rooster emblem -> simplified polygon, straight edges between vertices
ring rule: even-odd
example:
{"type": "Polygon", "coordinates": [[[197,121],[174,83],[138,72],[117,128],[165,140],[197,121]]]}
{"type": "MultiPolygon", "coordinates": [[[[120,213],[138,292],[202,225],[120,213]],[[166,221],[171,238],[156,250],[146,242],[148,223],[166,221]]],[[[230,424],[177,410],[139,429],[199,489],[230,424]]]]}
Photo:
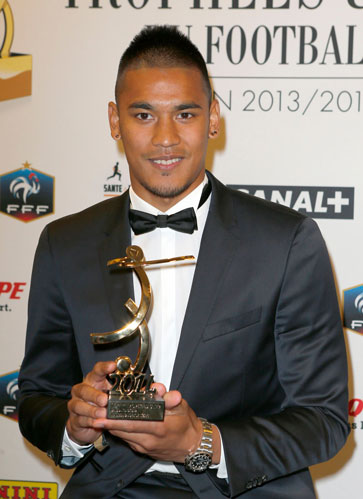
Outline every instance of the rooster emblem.
{"type": "Polygon", "coordinates": [[[9,382],[6,388],[6,390],[10,398],[14,400],[17,400],[19,390],[18,383],[18,378],[15,378],[9,382]]]}
{"type": "Polygon", "coordinates": [[[357,310],[363,314],[363,292],[356,297],[356,298],[354,303],[357,310]]]}
{"type": "Polygon", "coordinates": [[[26,203],[28,197],[32,194],[37,194],[40,189],[40,185],[39,180],[34,172],[30,172],[28,176],[20,176],[14,179],[10,184],[9,188],[14,197],[20,199],[22,196],[23,203],[26,203]]]}

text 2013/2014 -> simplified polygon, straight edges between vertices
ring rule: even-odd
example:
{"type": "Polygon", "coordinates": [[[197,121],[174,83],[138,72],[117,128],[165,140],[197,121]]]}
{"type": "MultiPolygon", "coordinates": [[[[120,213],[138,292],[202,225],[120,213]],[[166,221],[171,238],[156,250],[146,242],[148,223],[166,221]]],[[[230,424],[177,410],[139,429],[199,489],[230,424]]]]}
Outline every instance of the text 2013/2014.
{"type": "MultiPolygon", "coordinates": [[[[242,111],[247,112],[272,112],[270,111],[298,113],[304,115],[310,111],[326,113],[340,112],[341,113],[360,113],[362,106],[362,92],[359,90],[354,91],[346,90],[334,91],[323,89],[316,89],[310,92],[293,89],[289,90],[258,90],[247,89],[242,92],[242,111]]],[[[222,107],[232,110],[234,92],[230,89],[228,94],[220,92],[215,92],[215,96],[219,99],[222,107]]]]}

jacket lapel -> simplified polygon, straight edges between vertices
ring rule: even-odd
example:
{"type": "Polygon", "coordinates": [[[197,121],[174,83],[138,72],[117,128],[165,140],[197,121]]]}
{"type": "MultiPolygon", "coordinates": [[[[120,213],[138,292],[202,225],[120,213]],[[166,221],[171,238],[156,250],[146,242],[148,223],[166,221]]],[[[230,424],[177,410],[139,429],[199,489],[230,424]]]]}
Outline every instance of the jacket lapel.
{"type": "Polygon", "coordinates": [[[184,320],[174,366],[170,388],[177,390],[189,365],[192,361],[194,352],[200,341],[201,337],[218,294],[218,285],[222,280],[223,275],[229,266],[240,243],[239,239],[233,229],[235,224],[234,220],[233,201],[226,188],[210,174],[208,175],[212,184],[212,196],[210,209],[203,234],[197,263],[187,308],[184,320]]]}

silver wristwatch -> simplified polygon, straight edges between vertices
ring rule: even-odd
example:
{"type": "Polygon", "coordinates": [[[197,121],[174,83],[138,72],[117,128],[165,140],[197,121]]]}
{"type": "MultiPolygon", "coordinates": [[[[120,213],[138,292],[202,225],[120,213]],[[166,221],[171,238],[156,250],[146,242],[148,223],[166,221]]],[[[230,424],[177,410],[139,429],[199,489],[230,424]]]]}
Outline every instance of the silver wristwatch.
{"type": "Polygon", "coordinates": [[[185,459],[184,465],[186,470],[196,473],[206,471],[212,463],[213,448],[212,447],[212,426],[206,419],[198,418],[202,421],[203,432],[201,441],[199,446],[196,451],[188,455],[185,459]]]}

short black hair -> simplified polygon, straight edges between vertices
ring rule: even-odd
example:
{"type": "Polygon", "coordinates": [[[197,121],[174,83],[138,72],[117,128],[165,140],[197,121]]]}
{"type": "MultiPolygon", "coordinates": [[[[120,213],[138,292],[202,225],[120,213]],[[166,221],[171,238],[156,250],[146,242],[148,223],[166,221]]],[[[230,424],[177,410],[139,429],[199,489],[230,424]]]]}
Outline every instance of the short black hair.
{"type": "Polygon", "coordinates": [[[212,97],[212,91],[206,64],[199,50],[184,34],[179,31],[177,27],[168,25],[157,25],[144,27],[134,38],[123,54],[120,60],[115,88],[115,92],[116,102],[118,96],[122,77],[125,71],[130,68],[151,67],[196,67],[201,73],[209,104],[211,103],[212,97]]]}

